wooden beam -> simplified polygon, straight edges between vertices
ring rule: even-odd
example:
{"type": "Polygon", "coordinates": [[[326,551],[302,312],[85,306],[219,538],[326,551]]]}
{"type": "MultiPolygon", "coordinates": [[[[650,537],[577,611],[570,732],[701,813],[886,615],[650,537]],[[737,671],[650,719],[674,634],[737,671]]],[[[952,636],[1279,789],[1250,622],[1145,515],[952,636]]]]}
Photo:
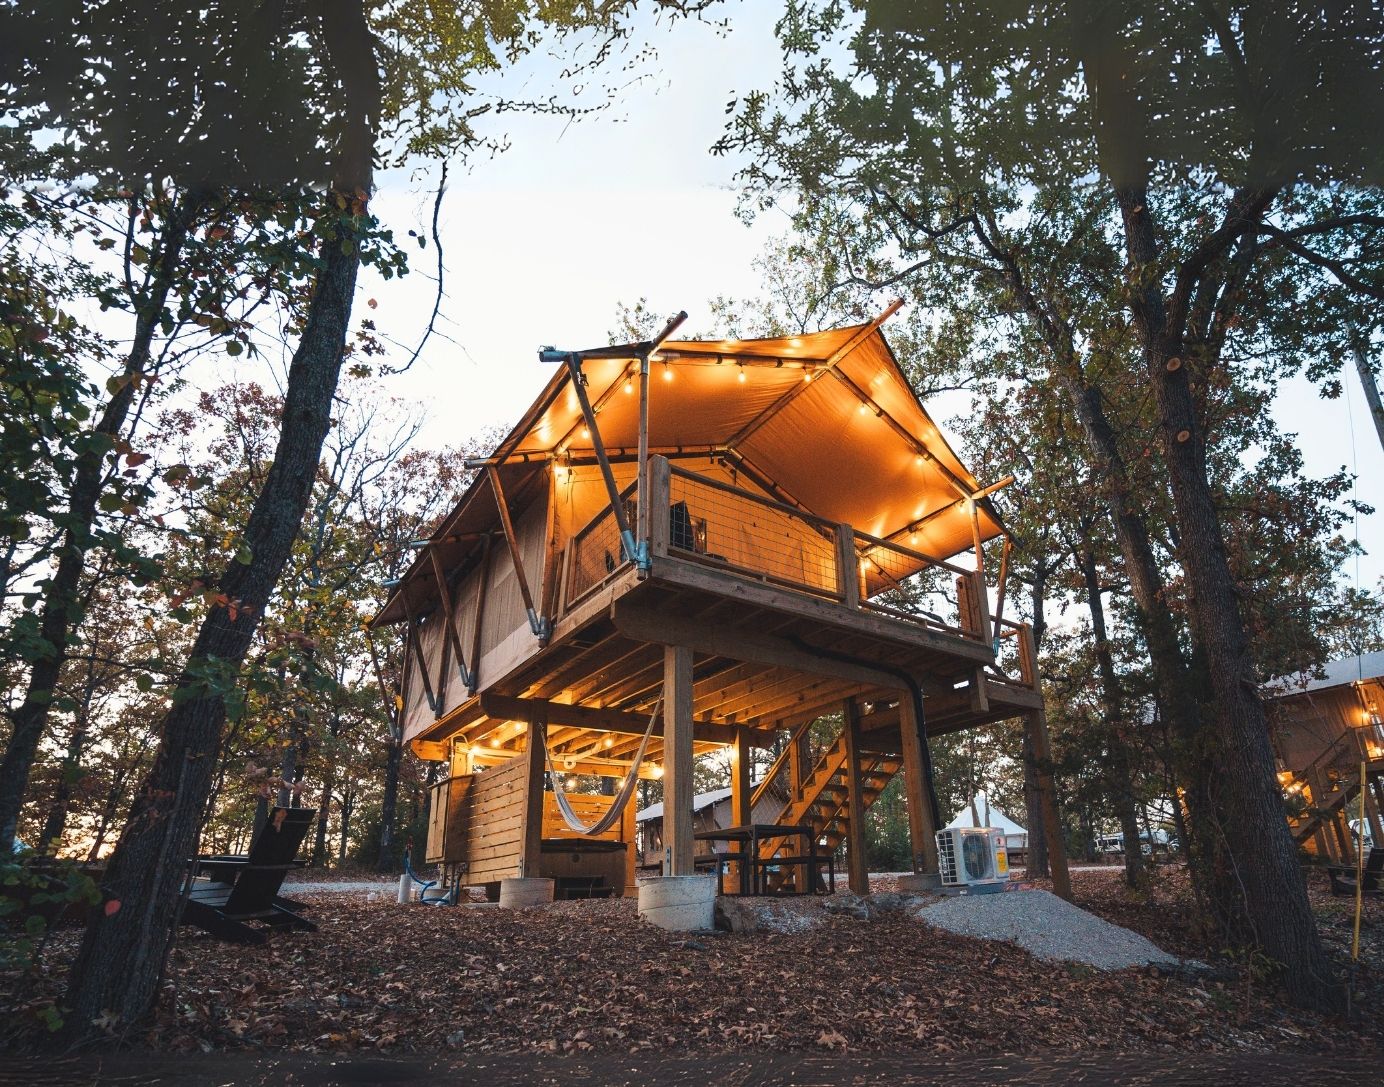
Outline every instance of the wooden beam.
{"type": "Polygon", "coordinates": [[[509,550],[524,604],[532,625],[537,626],[538,618],[508,506],[497,470],[494,466],[488,466],[486,472],[495,496],[504,534],[509,550]]]}
{"type": "Polygon", "coordinates": [[[860,565],[855,546],[854,530],[849,524],[837,524],[835,532],[835,545],[838,582],[838,591],[845,606],[852,609],[859,609],[862,597],[860,565]]]}
{"type": "Polygon", "coordinates": [[[922,750],[925,722],[919,719],[911,695],[904,695],[899,704],[901,746],[904,764],[906,805],[910,836],[913,872],[933,874],[939,872],[936,842],[936,823],[933,812],[933,797],[922,750]]]}
{"type": "Polygon", "coordinates": [[[663,871],[664,876],[695,875],[692,812],[693,797],[692,648],[680,645],[666,645],[664,651],[664,814],[663,825],[665,852],[663,871]]]}
{"type": "MultiPolygon", "coordinates": [[[[993,653],[987,641],[939,632],[917,623],[871,612],[846,610],[838,601],[791,589],[783,589],[757,581],[750,577],[717,569],[710,569],[694,560],[671,556],[654,556],[653,577],[672,587],[733,597],[744,607],[761,607],[773,610],[780,616],[811,620],[835,627],[844,633],[865,638],[883,638],[892,641],[901,649],[937,651],[955,657],[967,658],[982,664],[993,663],[993,653]]],[[[899,686],[898,679],[890,679],[886,685],[899,686]]],[[[818,668],[809,670],[822,674],[832,674],[818,668]]],[[[741,655],[737,659],[755,659],[741,655]]]]}
{"type": "Polygon", "coordinates": [[[615,626],[628,638],[653,643],[662,638],[673,638],[680,644],[705,654],[787,668],[811,675],[830,676],[873,686],[900,687],[902,682],[892,674],[815,655],[798,648],[782,638],[758,633],[744,628],[729,628],[722,623],[707,623],[621,600],[612,609],[615,626]]]}
{"type": "Polygon", "coordinates": [[[863,895],[869,893],[868,865],[865,853],[864,819],[865,813],[861,779],[860,746],[861,732],[858,707],[854,698],[848,698],[843,702],[844,736],[846,744],[847,810],[848,821],[847,828],[849,887],[852,892],[863,895]]]}
{"type": "Polygon", "coordinates": [[[540,707],[536,707],[528,720],[528,731],[525,747],[525,802],[522,819],[522,839],[519,872],[520,878],[538,876],[541,856],[542,822],[544,802],[544,781],[546,774],[544,755],[547,722],[540,707]]]}
{"type": "MultiPolygon", "coordinates": [[[[566,704],[537,699],[514,698],[487,691],[480,696],[482,710],[490,717],[505,720],[526,720],[536,707],[541,707],[549,724],[642,737],[648,723],[648,714],[566,704]]],[[[738,727],[706,721],[693,720],[693,739],[724,744],[737,743],[738,727]]],[[[770,730],[744,730],[754,737],[749,741],[765,748],[772,746],[774,735],[770,730]]],[[[653,735],[663,736],[664,722],[661,716],[654,724],[653,735]]]]}
{"type": "Polygon", "coordinates": [[[1073,900],[1065,844],[1051,767],[1052,759],[1045,712],[1041,707],[1026,714],[1026,727],[1034,757],[1037,782],[1043,814],[1044,827],[1048,843],[1049,863],[1054,893],[1068,901],[1073,900]]]}
{"type": "Polygon", "coordinates": [[[749,730],[741,726],[735,729],[735,742],[730,754],[731,758],[730,770],[732,797],[732,820],[735,825],[743,826],[752,822],[750,771],[751,748],[749,734],[749,730]]]}

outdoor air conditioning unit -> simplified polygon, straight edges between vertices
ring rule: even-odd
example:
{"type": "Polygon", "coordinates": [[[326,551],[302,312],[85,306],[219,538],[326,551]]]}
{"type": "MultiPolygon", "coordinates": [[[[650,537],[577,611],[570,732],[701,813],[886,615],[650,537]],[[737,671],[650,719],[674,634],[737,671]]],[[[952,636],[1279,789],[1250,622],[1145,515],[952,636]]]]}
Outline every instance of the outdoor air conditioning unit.
{"type": "Polygon", "coordinates": [[[1008,880],[1008,861],[1003,830],[998,828],[950,827],[936,833],[942,886],[957,887],[998,889],[1008,880]]]}

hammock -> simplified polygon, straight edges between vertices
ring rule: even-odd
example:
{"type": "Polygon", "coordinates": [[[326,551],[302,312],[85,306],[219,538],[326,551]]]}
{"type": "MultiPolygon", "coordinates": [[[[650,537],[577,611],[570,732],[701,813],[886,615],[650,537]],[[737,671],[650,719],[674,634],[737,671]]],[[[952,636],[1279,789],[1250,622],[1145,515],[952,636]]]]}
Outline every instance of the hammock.
{"type": "Polygon", "coordinates": [[[660,695],[653,708],[644,734],[628,771],[609,808],[595,823],[588,825],[584,824],[568,802],[562,783],[554,766],[551,752],[548,748],[545,731],[543,741],[545,761],[557,805],[567,826],[573,831],[586,836],[598,836],[615,825],[633,794],[638,781],[638,773],[653,731],[653,725],[659,714],[662,699],[660,695]]]}

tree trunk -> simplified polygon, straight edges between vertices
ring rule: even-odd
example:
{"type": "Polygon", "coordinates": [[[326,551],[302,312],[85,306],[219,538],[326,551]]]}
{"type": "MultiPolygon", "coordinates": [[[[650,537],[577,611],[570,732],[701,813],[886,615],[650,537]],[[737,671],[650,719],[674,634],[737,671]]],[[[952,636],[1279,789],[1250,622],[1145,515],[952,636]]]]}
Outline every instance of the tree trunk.
{"type": "Polygon", "coordinates": [[[394,844],[397,816],[399,779],[403,748],[402,740],[391,737],[388,743],[386,768],[382,799],[379,847],[376,859],[376,870],[380,872],[393,872],[397,867],[394,844]]]}
{"type": "Polygon", "coordinates": [[[1128,738],[1128,722],[1123,694],[1110,647],[1095,555],[1087,542],[1076,556],[1085,586],[1106,715],[1108,738],[1108,759],[1105,776],[1124,838],[1125,878],[1129,887],[1138,888],[1145,874],[1137,809],[1132,780],[1133,760],[1128,738]]]}
{"type": "Polygon", "coordinates": [[[1358,344],[1351,349],[1360,381],[1381,448],[1384,448],[1384,406],[1382,402],[1374,370],[1362,348],[1358,344]]]}
{"type": "Polygon", "coordinates": [[[1264,711],[1258,692],[1247,633],[1207,471],[1205,440],[1187,363],[1218,364],[1219,358],[1190,359],[1184,339],[1188,334],[1192,291],[1222,296],[1232,312],[1238,291],[1230,265],[1218,270],[1240,238],[1252,238],[1277,191],[1272,187],[1239,190],[1230,200],[1225,221],[1172,269],[1176,288],[1165,298],[1162,277],[1168,273],[1149,201],[1150,156],[1143,120],[1147,102],[1138,98],[1116,8],[1107,7],[1081,24],[1084,74],[1093,106],[1098,164],[1119,205],[1124,233],[1130,311],[1157,411],[1179,537],[1178,549],[1189,588],[1191,625],[1196,646],[1205,659],[1213,713],[1206,735],[1207,757],[1215,769],[1215,811],[1226,871],[1215,888],[1234,892],[1216,903],[1224,913],[1224,927],[1232,940],[1260,949],[1280,965],[1289,997],[1301,1007],[1340,1010],[1344,994],[1320,942],[1295,847],[1284,816],[1264,711]]]}
{"type": "Polygon", "coordinates": [[[315,835],[311,861],[313,868],[325,867],[329,864],[328,843],[328,827],[331,808],[332,794],[335,788],[336,769],[335,762],[330,762],[324,775],[318,820],[315,829],[315,835]]]}
{"type": "Polygon", "coordinates": [[[300,528],[328,426],[346,340],[359,261],[358,246],[345,253],[340,239],[327,242],[308,318],[290,369],[276,454],[243,534],[252,558],[249,564],[231,563],[218,586],[229,603],[215,607],[203,622],[163,723],[159,752],[134,805],[103,885],[106,908],[94,911],[72,969],[66,1002],[71,1011],[63,1033],[70,1044],[93,1040],[101,1035],[94,1021],[111,1015],[127,1026],[142,1017],[151,1006],[167,952],[175,935],[185,857],[193,855],[222,737],[226,693],[233,683],[300,528]]]}
{"type": "Polygon", "coordinates": [[[93,431],[108,442],[92,441],[78,454],[56,569],[44,593],[38,633],[45,653],[32,663],[23,701],[11,716],[12,732],[0,764],[0,855],[10,852],[37,750],[48,725],[52,700],[74,631],[81,619],[80,585],[92,539],[98,503],[106,482],[106,459],[110,446],[122,433],[151,357],[153,339],[166,308],[190,228],[202,204],[202,197],[188,193],[171,210],[147,295],[137,304],[134,336],[119,381],[93,431]]]}
{"type": "Polygon", "coordinates": [[[349,840],[350,823],[355,801],[354,790],[349,789],[343,794],[340,805],[340,839],[338,853],[338,865],[344,865],[347,859],[349,840]]]}
{"type": "MultiPolygon", "coordinates": [[[[1035,752],[1032,745],[1031,730],[1025,727],[1022,731],[1021,753],[1027,834],[1026,853],[1027,875],[1037,878],[1049,878],[1050,870],[1046,830],[1041,791],[1039,786],[1035,752]]],[[[1046,628],[1044,605],[1046,576],[1038,573],[1032,585],[1032,625],[1035,655],[1040,647],[1046,628]]]]}

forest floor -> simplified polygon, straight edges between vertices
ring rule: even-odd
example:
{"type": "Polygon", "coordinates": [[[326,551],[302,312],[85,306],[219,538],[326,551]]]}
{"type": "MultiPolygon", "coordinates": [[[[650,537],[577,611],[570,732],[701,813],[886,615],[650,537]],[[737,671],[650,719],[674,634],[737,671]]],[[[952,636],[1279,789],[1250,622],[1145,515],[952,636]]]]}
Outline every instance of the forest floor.
{"type": "MultiPolygon", "coordinates": [[[[1384,901],[1366,903],[1362,961],[1354,983],[1365,1013],[1353,1023],[1289,1011],[1276,990],[1243,964],[1225,963],[1211,976],[1149,968],[1103,973],[1075,964],[1041,962],[1010,944],[951,935],[896,911],[866,922],[834,912],[801,933],[685,936],[640,922],[631,900],[566,902],[535,911],[400,906],[386,896],[306,895],[320,932],[275,934],[264,947],[234,947],[186,927],[170,964],[165,996],[153,1021],[123,1039],[143,1052],[365,1055],[464,1057],[508,1053],[612,1059],[638,1055],[660,1060],[721,1053],[900,1054],[908,1051],[961,1058],[1088,1051],[1201,1055],[1288,1052],[1377,1053],[1384,1041],[1384,901]]],[[[1117,873],[1087,872],[1073,882],[1079,904],[1181,956],[1207,958],[1196,938],[1187,886],[1181,875],[1164,869],[1147,895],[1124,891],[1117,873]]],[[[68,929],[57,934],[36,977],[0,990],[0,1020],[13,1030],[38,1004],[54,998],[80,933],[68,929]]],[[[1349,955],[1351,902],[1325,895],[1314,881],[1313,894],[1325,939],[1338,960],[1349,955]]]]}

